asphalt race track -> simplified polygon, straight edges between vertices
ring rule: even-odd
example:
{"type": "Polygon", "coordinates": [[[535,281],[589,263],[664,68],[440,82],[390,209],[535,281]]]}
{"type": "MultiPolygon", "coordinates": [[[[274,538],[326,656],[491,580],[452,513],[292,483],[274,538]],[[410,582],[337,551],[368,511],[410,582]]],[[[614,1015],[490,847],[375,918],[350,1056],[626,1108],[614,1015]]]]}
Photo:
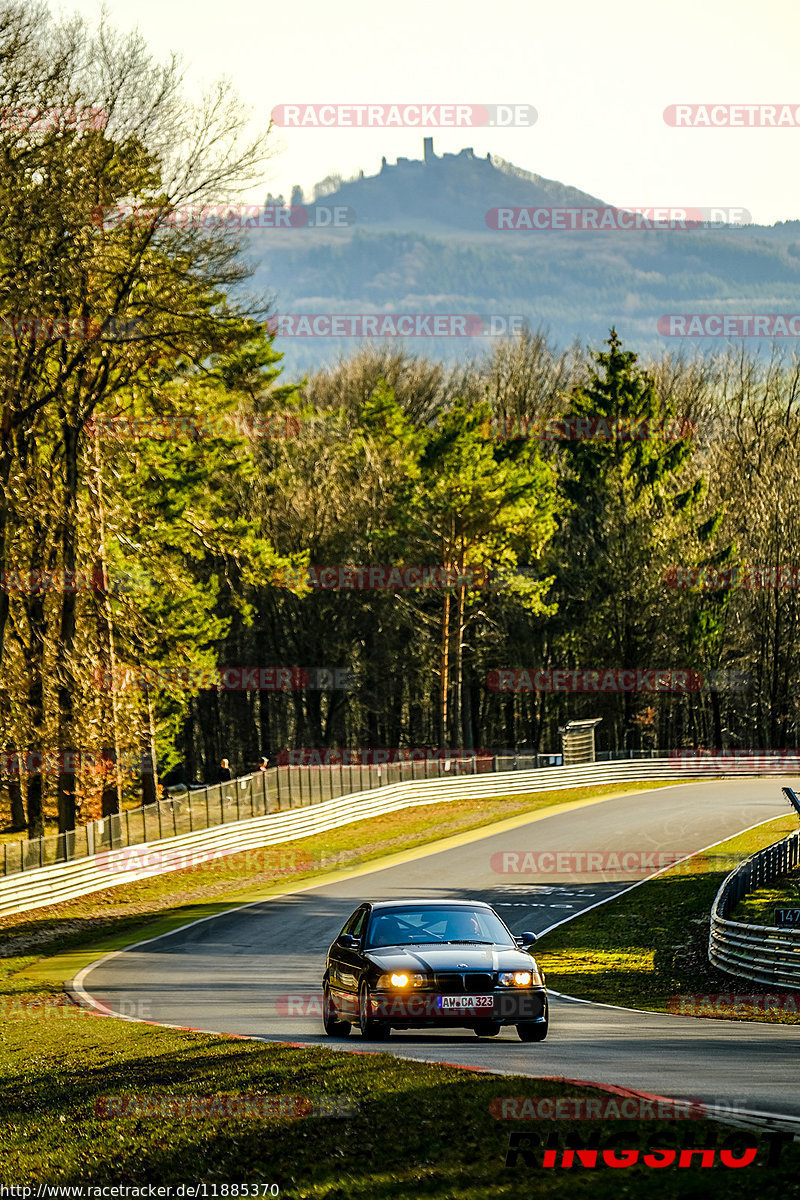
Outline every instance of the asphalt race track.
{"type": "Polygon", "coordinates": [[[680,858],[788,810],[779,788],[792,780],[775,777],[679,785],[602,801],[570,813],[556,814],[499,834],[481,835],[458,848],[420,855],[410,861],[234,910],[107,957],[83,971],[74,984],[80,997],[119,1014],[208,1031],[233,1033],[354,1050],[373,1049],[405,1057],[531,1075],[559,1076],[616,1085],[672,1097],[697,1098],[713,1105],[800,1117],[800,1027],[650,1014],[551,997],[550,1034],[543,1044],[521,1044],[513,1027],[492,1039],[479,1039],[471,1032],[393,1031],[387,1043],[363,1043],[356,1029],[348,1039],[329,1039],[322,1032],[319,999],[325,951],[352,910],[363,898],[474,897],[492,902],[514,932],[547,929],[652,872],[652,868],[608,878],[585,870],[557,876],[504,874],[496,869],[504,853],[529,851],[664,852],[680,858]]]}

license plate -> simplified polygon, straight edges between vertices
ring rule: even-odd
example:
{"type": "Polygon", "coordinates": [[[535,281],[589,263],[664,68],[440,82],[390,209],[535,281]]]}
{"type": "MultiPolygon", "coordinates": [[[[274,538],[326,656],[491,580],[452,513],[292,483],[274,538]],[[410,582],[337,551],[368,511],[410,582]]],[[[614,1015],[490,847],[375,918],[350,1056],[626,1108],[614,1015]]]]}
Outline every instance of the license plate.
{"type": "Polygon", "coordinates": [[[448,995],[437,997],[437,1008],[443,1012],[471,1010],[493,1010],[494,1000],[493,995],[448,995]]]}

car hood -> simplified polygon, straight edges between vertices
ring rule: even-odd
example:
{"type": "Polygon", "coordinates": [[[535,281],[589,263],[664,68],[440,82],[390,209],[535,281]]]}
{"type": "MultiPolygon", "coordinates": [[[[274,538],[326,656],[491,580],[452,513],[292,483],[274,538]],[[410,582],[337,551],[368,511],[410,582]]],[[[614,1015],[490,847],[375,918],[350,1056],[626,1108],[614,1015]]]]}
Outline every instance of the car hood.
{"type": "Polygon", "coordinates": [[[364,951],[365,957],[381,971],[392,971],[403,970],[437,973],[464,970],[481,972],[490,971],[531,969],[532,956],[521,950],[511,947],[467,945],[437,946],[420,945],[384,947],[364,951]]]}

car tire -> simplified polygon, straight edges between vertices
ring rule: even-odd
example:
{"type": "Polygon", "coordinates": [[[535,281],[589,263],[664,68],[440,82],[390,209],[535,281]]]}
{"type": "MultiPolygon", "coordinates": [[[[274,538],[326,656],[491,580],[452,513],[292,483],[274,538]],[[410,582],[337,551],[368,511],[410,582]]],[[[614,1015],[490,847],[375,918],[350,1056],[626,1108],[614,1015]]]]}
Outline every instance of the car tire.
{"type": "Polygon", "coordinates": [[[351,1022],[338,1018],[338,1013],[331,997],[328,984],[326,982],[323,987],[323,1022],[326,1034],[332,1037],[347,1037],[351,1029],[351,1022]]]}
{"type": "Polygon", "coordinates": [[[499,1022],[487,1020],[479,1023],[473,1028],[478,1037],[493,1037],[500,1033],[501,1026],[499,1022]]]}
{"type": "Polygon", "coordinates": [[[389,1036],[389,1027],[383,1023],[375,1020],[369,1015],[369,991],[366,983],[362,983],[359,989],[359,1024],[362,1037],[367,1040],[382,1040],[389,1036]]]}
{"type": "Polygon", "coordinates": [[[516,1028],[521,1042],[542,1042],[547,1037],[548,1031],[548,1023],[547,1012],[545,1012],[545,1020],[542,1022],[525,1022],[517,1024],[516,1028]]]}

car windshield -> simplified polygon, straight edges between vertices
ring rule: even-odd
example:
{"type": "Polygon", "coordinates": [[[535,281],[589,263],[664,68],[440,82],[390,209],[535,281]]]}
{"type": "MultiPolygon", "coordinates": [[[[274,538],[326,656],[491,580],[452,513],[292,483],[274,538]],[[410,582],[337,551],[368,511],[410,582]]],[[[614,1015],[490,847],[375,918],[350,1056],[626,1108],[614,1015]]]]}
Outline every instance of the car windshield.
{"type": "Polygon", "coordinates": [[[435,908],[396,908],[374,912],[370,926],[367,943],[371,947],[413,944],[499,944],[510,946],[514,944],[506,928],[493,912],[485,908],[451,907],[442,906],[435,908]]]}

